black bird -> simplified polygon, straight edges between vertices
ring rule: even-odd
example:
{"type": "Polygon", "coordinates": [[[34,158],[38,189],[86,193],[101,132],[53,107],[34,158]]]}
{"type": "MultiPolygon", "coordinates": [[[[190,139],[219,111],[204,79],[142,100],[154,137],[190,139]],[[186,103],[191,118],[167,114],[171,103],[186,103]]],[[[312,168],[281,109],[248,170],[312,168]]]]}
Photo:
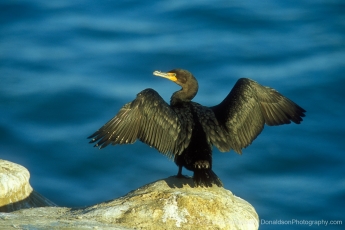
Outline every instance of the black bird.
{"type": "Polygon", "coordinates": [[[265,124],[272,126],[293,123],[300,124],[304,115],[305,110],[272,88],[263,86],[250,79],[244,78],[239,79],[231,91],[221,103],[212,107],[207,107],[191,101],[198,92],[198,83],[196,79],[189,71],[181,69],[175,69],[165,73],[158,71],[152,73],[157,76],[166,78],[181,86],[181,90],[174,92],[168,105],[155,90],[149,88],[141,91],[133,101],[126,104],[121,108],[118,114],[88,138],[93,138],[90,143],[97,142],[95,147],[103,148],[110,144],[133,144],[137,139],[155,148],[160,152],[173,158],[179,168],[177,176],[182,177],[182,166],[194,172],[193,178],[195,185],[209,187],[213,185],[222,186],[222,182],[212,170],[212,144],[223,152],[234,150],[241,155],[241,149],[250,145],[263,129],[265,124]]]}

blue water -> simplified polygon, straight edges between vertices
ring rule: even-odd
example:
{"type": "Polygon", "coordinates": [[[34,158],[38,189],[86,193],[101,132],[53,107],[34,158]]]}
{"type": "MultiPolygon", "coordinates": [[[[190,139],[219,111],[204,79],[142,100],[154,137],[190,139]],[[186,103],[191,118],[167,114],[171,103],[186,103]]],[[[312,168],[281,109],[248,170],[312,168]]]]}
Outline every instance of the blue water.
{"type": "MultiPolygon", "coordinates": [[[[116,198],[147,183],[176,174],[178,169],[173,162],[153,149],[139,142],[132,145],[110,147],[100,150],[92,147],[86,138],[117,113],[122,105],[134,99],[136,94],[146,88],[154,88],[168,101],[172,93],[180,88],[176,85],[152,75],[153,70],[166,71],[177,67],[190,70],[199,80],[199,92],[194,101],[210,106],[217,104],[229,93],[238,78],[247,77],[274,88],[307,110],[307,115],[301,125],[294,124],[277,127],[266,127],[260,136],[240,156],[233,152],[221,153],[214,148],[214,170],[222,180],[226,188],[251,203],[256,209],[262,222],[277,220],[287,221],[342,220],[343,226],[327,225],[327,229],[343,228],[345,223],[345,139],[344,105],[345,67],[345,4],[342,0],[256,1],[88,1],[74,3],[70,1],[48,1],[38,0],[24,1],[2,0],[0,7],[0,158],[16,162],[28,168],[31,173],[31,185],[39,192],[59,205],[68,207],[85,206],[116,198]]],[[[326,227],[299,223],[292,225],[275,225],[261,224],[260,229],[320,229],[326,227]]]]}

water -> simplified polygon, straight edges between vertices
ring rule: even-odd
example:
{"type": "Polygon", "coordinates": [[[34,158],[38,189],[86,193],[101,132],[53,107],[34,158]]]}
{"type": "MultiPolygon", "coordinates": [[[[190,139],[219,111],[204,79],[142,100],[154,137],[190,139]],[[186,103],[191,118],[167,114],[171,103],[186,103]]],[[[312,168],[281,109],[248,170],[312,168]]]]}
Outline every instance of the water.
{"type": "MultiPolygon", "coordinates": [[[[5,0],[0,3],[0,114],[0,157],[23,165],[31,171],[31,183],[36,190],[59,205],[68,207],[85,206],[116,198],[147,183],[176,174],[177,168],[173,162],[153,149],[139,142],[133,145],[110,147],[100,150],[91,147],[86,138],[112,117],[122,105],[134,99],[135,94],[146,88],[154,88],[168,101],[172,93],[179,88],[172,83],[151,75],[154,70],[166,71],[177,67],[188,69],[198,78],[200,89],[194,101],[210,106],[217,104],[228,94],[238,78],[248,77],[275,88],[307,110],[307,116],[302,124],[277,127],[266,127],[260,136],[239,156],[233,152],[222,153],[214,149],[214,169],[228,190],[248,201],[255,207],[261,219],[261,229],[311,229],[324,227],[304,223],[279,225],[265,224],[265,221],[342,220],[344,225],[345,198],[344,157],[345,144],[344,139],[345,124],[343,120],[344,111],[345,59],[345,18],[343,1],[264,1],[255,3],[248,1],[86,1],[81,4],[70,1],[19,1],[5,0]]],[[[328,224],[328,230],[342,227],[328,224]]]]}

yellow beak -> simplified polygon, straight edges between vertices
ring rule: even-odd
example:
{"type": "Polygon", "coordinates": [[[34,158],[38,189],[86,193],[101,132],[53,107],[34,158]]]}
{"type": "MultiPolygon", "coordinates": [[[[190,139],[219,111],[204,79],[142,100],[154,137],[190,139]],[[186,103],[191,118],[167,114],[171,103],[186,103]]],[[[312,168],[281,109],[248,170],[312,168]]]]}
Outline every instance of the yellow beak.
{"type": "Polygon", "coordinates": [[[174,82],[178,81],[177,80],[176,75],[175,73],[163,72],[159,71],[155,71],[154,70],[153,75],[165,78],[170,80],[174,82]]]}

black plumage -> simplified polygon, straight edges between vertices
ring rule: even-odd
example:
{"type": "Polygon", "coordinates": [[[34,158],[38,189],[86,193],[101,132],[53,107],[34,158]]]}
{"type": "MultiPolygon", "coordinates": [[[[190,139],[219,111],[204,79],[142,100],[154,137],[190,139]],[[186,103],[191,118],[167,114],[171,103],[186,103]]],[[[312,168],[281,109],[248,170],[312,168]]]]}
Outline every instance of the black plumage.
{"type": "Polygon", "coordinates": [[[239,79],[231,91],[221,103],[212,107],[207,107],[191,101],[198,91],[198,82],[188,70],[175,69],[166,73],[155,71],[154,75],[166,78],[173,81],[183,88],[172,95],[170,105],[164,101],[160,95],[153,89],[146,89],[140,92],[133,101],[124,105],[120,110],[118,114],[92,135],[90,143],[97,142],[95,146],[103,148],[110,144],[133,144],[137,139],[155,148],[160,152],[173,158],[179,168],[177,176],[182,177],[182,166],[194,172],[193,180],[197,186],[211,186],[215,184],[222,187],[222,182],[212,170],[212,146],[216,147],[223,152],[233,150],[240,154],[242,149],[250,145],[263,129],[265,124],[270,125],[288,124],[292,122],[299,124],[304,116],[305,110],[272,88],[263,86],[252,80],[244,78],[239,79]]]}

